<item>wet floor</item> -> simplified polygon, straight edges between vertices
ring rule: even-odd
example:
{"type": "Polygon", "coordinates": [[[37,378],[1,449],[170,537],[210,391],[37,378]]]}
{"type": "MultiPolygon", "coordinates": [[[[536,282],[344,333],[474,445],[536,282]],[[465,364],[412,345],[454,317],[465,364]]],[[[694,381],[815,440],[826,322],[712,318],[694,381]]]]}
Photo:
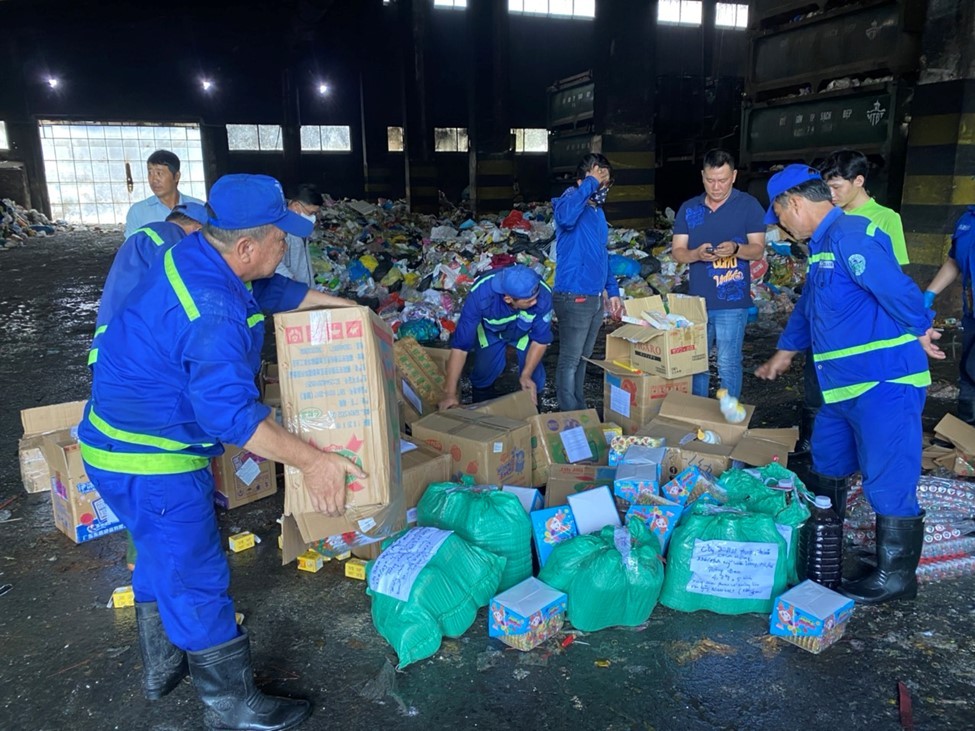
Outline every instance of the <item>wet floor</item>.
{"type": "MultiPolygon", "coordinates": [[[[281,494],[219,517],[224,536],[245,528],[265,539],[256,549],[230,556],[234,596],[250,630],[259,680],[266,689],[310,697],[317,707],[307,729],[652,729],[661,730],[900,729],[896,686],[902,681],[911,694],[915,729],[972,729],[975,725],[975,642],[972,635],[974,578],[924,586],[918,600],[856,610],[844,640],[817,657],[767,636],[767,617],[677,613],[658,606],[645,627],[586,634],[564,649],[557,641],[529,653],[510,650],[487,637],[485,612],[462,638],[445,641],[440,653],[399,673],[392,671],[395,654],[373,629],[363,583],[344,578],[335,561],[315,575],[280,566],[275,537],[281,494]]],[[[77,547],[54,528],[48,494],[26,495],[20,485],[16,453],[21,408],[84,398],[90,381],[84,363],[99,292],[119,235],[76,232],[32,242],[29,247],[0,251],[3,408],[0,421],[0,504],[11,498],[11,522],[0,523],[0,583],[13,585],[0,599],[0,729],[13,731],[135,729],[171,731],[201,727],[201,706],[186,682],[166,699],[150,703],[141,697],[138,684],[140,670],[133,610],[105,608],[113,588],[129,582],[119,533],[77,547]]],[[[799,371],[773,386],[745,376],[744,401],[757,404],[756,424],[794,424],[799,371]]],[[[746,367],[756,366],[774,347],[773,329],[751,328],[746,346],[746,367]]],[[[926,416],[927,427],[952,404],[931,398],[926,416]]],[[[601,399],[601,378],[593,372],[587,390],[595,406],[601,399]]],[[[940,387],[950,391],[951,363],[935,372],[940,387]]],[[[549,388],[542,404],[554,404],[549,388]]]]}

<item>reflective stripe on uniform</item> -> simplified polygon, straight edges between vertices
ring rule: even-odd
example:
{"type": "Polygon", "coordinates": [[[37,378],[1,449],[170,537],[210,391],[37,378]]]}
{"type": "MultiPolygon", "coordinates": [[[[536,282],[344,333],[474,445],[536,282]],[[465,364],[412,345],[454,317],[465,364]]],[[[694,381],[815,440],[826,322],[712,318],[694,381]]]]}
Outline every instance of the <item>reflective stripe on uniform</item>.
{"type": "Polygon", "coordinates": [[[895,383],[907,385],[911,385],[917,387],[926,387],[931,385],[931,380],[930,371],[926,370],[925,371],[905,376],[889,381],[891,383],[895,383]]]}
{"type": "Polygon", "coordinates": [[[252,327],[257,324],[265,320],[265,315],[260,313],[249,316],[247,319],[247,323],[248,327],[252,327]]]}
{"type": "Polygon", "coordinates": [[[858,355],[878,350],[895,347],[917,340],[916,336],[905,334],[895,338],[884,340],[879,340],[852,347],[830,351],[823,353],[814,353],[813,358],[815,362],[820,362],[858,355]]]}
{"type": "Polygon", "coordinates": [[[135,231],[134,233],[144,233],[152,242],[158,246],[165,244],[164,240],[160,237],[158,233],[152,229],[147,227],[143,227],[135,231]]]}
{"type": "Polygon", "coordinates": [[[97,362],[98,358],[98,348],[92,348],[89,353],[87,363],[88,367],[97,362]]]}
{"type": "Polygon", "coordinates": [[[482,285],[490,280],[496,275],[493,273],[480,278],[471,288],[468,294],[472,293],[482,285]]]}
{"type": "Polygon", "coordinates": [[[211,443],[197,444],[190,444],[155,436],[126,431],[112,426],[94,412],[93,407],[89,412],[89,421],[99,432],[116,441],[144,446],[148,446],[168,451],[179,451],[194,447],[201,447],[205,448],[215,446],[211,443]]]}
{"type": "Polygon", "coordinates": [[[808,263],[811,265],[820,261],[835,261],[835,255],[831,252],[822,252],[815,254],[811,255],[808,259],[808,263]]]}
{"type": "MultiPolygon", "coordinates": [[[[824,403],[836,403],[858,397],[881,383],[877,381],[870,381],[823,391],[824,403]]],[[[926,370],[921,372],[889,380],[884,382],[913,386],[921,388],[931,385],[930,372],[926,370]]]]}
{"type": "Polygon", "coordinates": [[[164,254],[164,262],[167,278],[189,319],[192,321],[200,317],[199,311],[193,299],[181,277],[175,264],[171,248],[164,254]]]}
{"type": "Polygon", "coordinates": [[[530,337],[526,334],[517,342],[515,346],[517,350],[523,351],[527,348],[530,341],[530,337]]]}
{"type": "Polygon", "coordinates": [[[113,452],[96,448],[79,442],[82,457],[87,464],[106,471],[145,475],[181,474],[207,468],[210,459],[206,457],[177,453],[135,453],[113,452]]]}
{"type": "Polygon", "coordinates": [[[479,323],[476,331],[479,345],[483,348],[487,348],[489,344],[483,325],[479,323]]]}

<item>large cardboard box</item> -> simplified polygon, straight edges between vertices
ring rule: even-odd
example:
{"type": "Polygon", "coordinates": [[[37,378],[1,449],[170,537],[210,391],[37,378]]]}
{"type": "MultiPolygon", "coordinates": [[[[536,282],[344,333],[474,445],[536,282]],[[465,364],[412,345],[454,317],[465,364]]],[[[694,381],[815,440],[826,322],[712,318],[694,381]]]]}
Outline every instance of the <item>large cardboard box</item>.
{"type": "Polygon", "coordinates": [[[600,486],[607,486],[612,488],[617,470],[608,466],[577,464],[570,465],[553,465],[550,469],[548,482],[545,491],[545,507],[551,507],[567,505],[567,496],[600,486]]]}
{"type": "Polygon", "coordinates": [[[49,468],[42,451],[43,435],[57,431],[76,427],[82,418],[86,400],[25,409],[20,412],[24,433],[19,442],[18,448],[21,476],[25,490],[29,493],[43,492],[51,489],[51,477],[49,468]]]}
{"type": "Polygon", "coordinates": [[[527,421],[532,417],[538,414],[538,411],[528,391],[518,390],[496,398],[462,407],[466,410],[473,411],[487,415],[505,417],[510,419],[527,421]]]}
{"type": "Polygon", "coordinates": [[[453,409],[434,413],[419,420],[413,426],[413,437],[439,453],[450,454],[452,462],[451,475],[455,479],[468,474],[479,484],[531,486],[531,427],[525,422],[464,409],[453,409]]]}
{"type": "MultiPolygon", "coordinates": [[[[666,301],[667,311],[685,317],[693,323],[691,327],[663,330],[639,324],[625,324],[607,335],[605,360],[610,362],[617,361],[642,372],[672,379],[688,376],[708,371],[707,334],[707,310],[704,298],[685,295],[669,294],[666,301]]],[[[663,297],[655,296],[624,301],[627,316],[639,319],[644,311],[666,311],[663,297]]]]}
{"type": "Polygon", "coordinates": [[[944,468],[958,476],[967,477],[975,476],[975,428],[951,414],[946,414],[935,427],[935,434],[951,443],[953,448],[931,445],[925,448],[922,454],[922,466],[926,469],[944,468]]]}
{"type": "Polygon", "coordinates": [[[274,495],[277,491],[277,483],[275,475],[275,463],[242,448],[226,445],[224,454],[211,460],[211,465],[215,486],[214,502],[226,511],[274,495]]]}
{"type": "Polygon", "coordinates": [[[77,441],[70,428],[44,435],[41,447],[50,470],[51,494],[55,526],[76,543],[81,543],[124,529],[122,523],[101,497],[87,476],[77,441]]]}
{"type": "Polygon", "coordinates": [[[608,447],[597,412],[593,409],[577,411],[546,413],[533,416],[528,419],[532,432],[532,485],[538,487],[546,484],[551,466],[556,465],[580,463],[607,464],[608,447]]]}
{"type": "Polygon", "coordinates": [[[794,448],[798,435],[797,429],[749,429],[748,425],[754,413],[754,406],[745,405],[746,419],[739,424],[730,424],[723,418],[718,400],[671,392],[665,398],[658,415],[637,433],[641,436],[651,436],[665,439],[668,449],[669,469],[661,478],[663,482],[672,479],[677,473],[690,466],[696,466],[717,477],[737,462],[758,467],[774,462],[787,466],[789,452],[794,448]],[[696,433],[699,428],[713,431],[721,437],[721,444],[714,445],[695,440],[680,444],[689,434],[696,433]]]}
{"type": "Polygon", "coordinates": [[[445,376],[444,371],[422,346],[414,338],[404,338],[395,342],[394,349],[397,376],[396,381],[397,393],[400,401],[408,405],[412,412],[406,418],[406,423],[412,425],[413,421],[436,411],[443,394],[445,376]]]}
{"type": "Polygon", "coordinates": [[[387,324],[366,307],[338,307],[293,311],[274,315],[283,417],[288,429],[316,448],[344,455],[360,465],[367,475],[364,479],[349,479],[346,492],[346,514],[335,519],[316,512],[303,484],[301,471],[289,466],[285,469],[284,540],[291,545],[341,537],[343,544],[387,536],[394,530],[403,511],[400,452],[392,334],[387,324]]]}
{"type": "Polygon", "coordinates": [[[635,433],[658,414],[664,399],[671,391],[687,394],[692,393],[692,377],[688,376],[672,379],[663,378],[656,375],[639,372],[621,366],[609,360],[590,362],[604,370],[603,415],[604,421],[613,421],[621,426],[624,434],[630,435],[635,433]]]}

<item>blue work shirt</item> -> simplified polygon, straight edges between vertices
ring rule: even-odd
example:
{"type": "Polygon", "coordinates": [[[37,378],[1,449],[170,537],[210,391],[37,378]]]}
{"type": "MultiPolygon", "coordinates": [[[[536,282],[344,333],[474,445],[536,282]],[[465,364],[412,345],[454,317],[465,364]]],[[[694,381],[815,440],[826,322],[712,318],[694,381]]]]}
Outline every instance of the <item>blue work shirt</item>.
{"type": "MultiPolygon", "coordinates": [[[[127,238],[147,224],[163,221],[173,211],[156,196],[152,195],[146,199],[132,204],[127,212],[125,228],[125,237],[127,238]]],[[[203,205],[204,202],[196,198],[177,192],[179,197],[177,205],[191,202],[203,205]]]]}
{"type": "Polygon", "coordinates": [[[277,275],[246,284],[237,277],[219,253],[197,232],[187,237],[155,260],[137,290],[127,299],[101,336],[98,360],[93,369],[92,395],[77,433],[86,463],[107,471],[135,474],[173,474],[204,468],[210,457],[223,453],[223,444],[245,445],[270,410],[259,402],[255,383],[264,337],[264,314],[296,308],[307,294],[308,287],[277,275]]]}
{"type": "MultiPolygon", "coordinates": [[[[748,194],[733,188],[728,198],[713,212],[706,204],[706,193],[686,201],[680,208],[674,222],[673,234],[688,236],[688,249],[693,250],[704,244],[716,246],[727,240],[745,246],[748,234],[765,233],[764,211],[756,199],[748,194]]],[[[689,293],[705,298],[708,310],[747,308],[752,306],[750,291],[750,261],[734,256],[710,262],[701,261],[690,263],[689,293]]]]}
{"type": "Polygon", "coordinates": [[[610,272],[607,246],[608,240],[608,225],[602,208],[589,204],[590,197],[599,189],[599,184],[593,176],[587,176],[579,185],[569,188],[559,197],[552,201],[556,232],[556,269],[553,291],[582,295],[600,295],[605,290],[610,297],[620,296],[618,284],[610,272]]]}
{"type": "Polygon", "coordinates": [[[96,320],[96,335],[102,326],[106,325],[128,295],[136,286],[146,273],[155,259],[186,236],[184,229],[173,222],[159,221],[144,226],[128,237],[116,253],[105,283],[96,320]]]}
{"type": "Polygon", "coordinates": [[[839,208],[834,208],[817,227],[809,242],[810,258],[806,284],[778,344],[782,350],[801,351],[811,347],[817,375],[826,404],[857,397],[884,381],[925,387],[930,384],[927,356],[917,338],[931,327],[933,313],[924,307],[923,295],[911,278],[904,274],[894,256],[890,237],[865,217],[847,215],[839,208]]]}
{"type": "Polygon", "coordinates": [[[530,309],[517,310],[505,302],[503,296],[493,291],[490,280],[501,270],[494,270],[481,275],[474,284],[464,303],[455,331],[451,338],[450,347],[468,352],[478,347],[485,348],[501,340],[524,351],[531,341],[547,346],[553,339],[551,328],[552,310],[552,291],[544,282],[540,283],[537,301],[530,309]]]}
{"type": "Polygon", "coordinates": [[[962,278],[963,300],[963,316],[970,321],[975,317],[975,311],[973,311],[973,278],[975,278],[975,206],[969,206],[968,210],[959,218],[955,228],[948,256],[958,265],[962,278]]]}

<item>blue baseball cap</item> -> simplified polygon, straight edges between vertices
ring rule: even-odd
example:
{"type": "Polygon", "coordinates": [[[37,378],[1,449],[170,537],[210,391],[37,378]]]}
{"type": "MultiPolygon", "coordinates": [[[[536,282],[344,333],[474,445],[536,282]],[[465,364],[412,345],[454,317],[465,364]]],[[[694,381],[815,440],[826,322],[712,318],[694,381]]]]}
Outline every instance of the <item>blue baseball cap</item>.
{"type": "Polygon", "coordinates": [[[821,172],[807,165],[801,164],[791,164],[771,177],[767,184],[767,190],[770,202],[764,221],[767,224],[779,224],[778,218],[773,209],[775,199],[783,193],[803,183],[813,179],[822,180],[821,172]]]}
{"type": "Polygon", "coordinates": [[[232,230],[253,228],[271,223],[285,232],[301,237],[309,236],[315,225],[288,209],[281,184],[271,176],[248,174],[229,174],[218,179],[211,188],[208,203],[214,214],[209,219],[209,224],[220,229],[232,230]]]}
{"type": "Polygon", "coordinates": [[[191,202],[186,202],[175,206],[172,210],[172,213],[179,213],[201,224],[206,224],[209,218],[209,214],[205,206],[202,204],[191,202]]]}
{"type": "Polygon", "coordinates": [[[528,267],[523,265],[514,265],[498,271],[491,280],[492,290],[498,294],[510,296],[514,299],[530,299],[538,293],[541,279],[538,274],[528,267]]]}

